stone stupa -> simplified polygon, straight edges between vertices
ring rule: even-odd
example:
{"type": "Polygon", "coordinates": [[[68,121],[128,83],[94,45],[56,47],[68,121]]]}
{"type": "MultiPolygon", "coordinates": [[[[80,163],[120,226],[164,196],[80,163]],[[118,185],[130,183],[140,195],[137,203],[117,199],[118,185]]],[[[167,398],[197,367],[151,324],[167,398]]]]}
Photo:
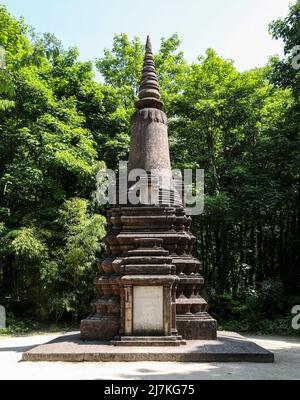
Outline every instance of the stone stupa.
{"type": "MultiPolygon", "coordinates": [[[[154,191],[158,195],[155,204],[146,204],[142,200],[136,205],[116,205],[110,211],[108,217],[110,229],[105,241],[111,255],[99,265],[100,274],[96,284],[100,296],[92,303],[93,315],[81,322],[81,337],[85,340],[108,340],[117,345],[177,345],[184,344],[184,340],[215,340],[217,335],[217,323],[207,312],[208,305],[199,293],[204,283],[199,261],[192,256],[192,249],[195,238],[190,231],[191,218],[186,215],[180,191],[165,183],[172,177],[169,148],[167,115],[163,112],[151,43],[148,36],[141,84],[135,112],[131,122],[131,141],[128,170],[141,169],[147,172],[148,179],[144,179],[146,187],[155,186],[154,191]]],[[[133,183],[128,185],[126,195],[135,187],[133,183]]]]}

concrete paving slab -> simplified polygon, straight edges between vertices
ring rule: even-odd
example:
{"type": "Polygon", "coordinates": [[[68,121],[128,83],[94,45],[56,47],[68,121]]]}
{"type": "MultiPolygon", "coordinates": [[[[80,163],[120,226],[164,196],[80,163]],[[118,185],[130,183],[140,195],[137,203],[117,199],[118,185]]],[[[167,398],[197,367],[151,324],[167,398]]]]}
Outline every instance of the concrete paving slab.
{"type": "Polygon", "coordinates": [[[269,336],[246,336],[252,341],[275,354],[275,363],[207,363],[149,362],[134,362],[122,363],[112,362],[108,363],[94,362],[77,363],[51,362],[20,362],[23,352],[58,337],[57,333],[39,336],[23,337],[0,337],[0,380],[123,380],[147,380],[151,382],[162,380],[269,380],[300,380],[300,338],[269,336]]]}

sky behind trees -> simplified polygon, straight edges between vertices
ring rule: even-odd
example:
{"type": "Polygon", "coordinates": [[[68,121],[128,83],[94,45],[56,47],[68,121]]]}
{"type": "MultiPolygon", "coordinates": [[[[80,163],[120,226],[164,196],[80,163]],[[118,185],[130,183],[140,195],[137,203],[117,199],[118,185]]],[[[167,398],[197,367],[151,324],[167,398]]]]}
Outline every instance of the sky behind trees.
{"type": "Polygon", "coordinates": [[[153,0],[149,1],[133,0],[113,0],[109,2],[102,0],[54,0],[50,1],[30,0],[3,0],[0,4],[6,4],[12,14],[16,17],[24,16],[26,23],[33,25],[40,32],[52,32],[63,42],[64,46],[78,46],[81,58],[86,61],[101,56],[105,47],[111,48],[114,35],[120,33],[127,33],[129,37],[138,36],[145,39],[147,34],[151,35],[155,51],[159,47],[160,37],[165,36],[170,36],[176,31],[183,42],[181,48],[189,61],[195,60],[198,55],[203,54],[208,47],[214,48],[222,57],[234,59],[236,67],[240,70],[244,70],[265,65],[269,56],[276,54],[282,55],[282,42],[273,40],[268,33],[268,24],[275,19],[287,15],[289,4],[294,2],[290,0],[184,0],[153,0]]]}

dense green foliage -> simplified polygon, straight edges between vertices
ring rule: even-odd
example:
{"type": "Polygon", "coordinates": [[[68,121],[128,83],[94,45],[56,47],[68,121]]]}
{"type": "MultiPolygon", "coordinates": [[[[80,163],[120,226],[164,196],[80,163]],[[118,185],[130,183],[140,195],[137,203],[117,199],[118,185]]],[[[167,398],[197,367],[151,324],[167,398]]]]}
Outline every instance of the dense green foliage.
{"type": "MultiPolygon", "coordinates": [[[[79,62],[77,49],[63,49],[61,44],[52,34],[38,35],[22,21],[16,21],[2,5],[0,11],[0,44],[6,48],[6,69],[0,70],[0,303],[19,316],[28,316],[42,320],[48,318],[57,320],[70,314],[74,319],[88,312],[89,302],[93,296],[93,282],[96,272],[95,260],[103,249],[101,240],[105,234],[105,219],[94,199],[95,178],[97,171],[105,165],[116,169],[119,160],[127,159],[129,143],[129,120],[133,110],[142,68],[144,46],[137,37],[131,43],[125,34],[115,36],[112,50],[105,50],[103,57],[95,62],[104,79],[104,84],[94,81],[93,62],[79,62]]],[[[173,166],[177,168],[205,168],[206,202],[205,213],[193,220],[193,232],[196,237],[195,255],[201,260],[207,285],[206,296],[211,299],[213,313],[223,321],[230,317],[237,321],[237,329],[274,331],[271,319],[276,317],[282,332],[289,332],[291,306],[300,303],[300,190],[299,94],[300,72],[291,67],[293,46],[300,44],[300,4],[298,0],[286,20],[274,22],[270,27],[273,36],[285,40],[286,60],[273,58],[266,67],[245,72],[237,71],[232,61],[222,59],[211,48],[194,63],[188,64],[179,50],[180,41],[177,35],[161,40],[161,46],[155,57],[163,101],[170,121],[170,143],[173,166]]]]}
{"type": "Polygon", "coordinates": [[[39,39],[35,34],[31,41],[27,38],[29,30],[22,21],[18,22],[11,17],[5,8],[0,7],[0,41],[6,49],[6,68],[0,71],[1,86],[0,120],[0,227],[1,303],[14,313],[42,318],[51,315],[59,319],[66,311],[74,314],[87,312],[89,301],[93,295],[93,281],[95,274],[91,265],[101,239],[105,234],[105,217],[96,214],[91,194],[95,185],[95,175],[103,163],[98,156],[96,144],[83,109],[90,108],[96,122],[105,120],[106,100],[110,106],[110,91],[93,82],[92,63],[80,63],[76,49],[60,51],[55,40],[49,34],[39,39]]]}

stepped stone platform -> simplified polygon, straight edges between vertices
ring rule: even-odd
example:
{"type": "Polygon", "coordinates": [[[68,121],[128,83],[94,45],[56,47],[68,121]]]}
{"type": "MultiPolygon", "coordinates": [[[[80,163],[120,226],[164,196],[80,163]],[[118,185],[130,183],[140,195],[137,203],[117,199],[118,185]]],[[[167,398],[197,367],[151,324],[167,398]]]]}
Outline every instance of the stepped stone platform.
{"type": "Polygon", "coordinates": [[[274,363],[274,355],[256,344],[241,336],[235,333],[227,332],[218,332],[218,339],[211,341],[206,340],[198,341],[187,341],[185,346],[156,346],[143,347],[135,346],[115,346],[109,342],[89,341],[84,341],[80,339],[80,333],[69,334],[58,338],[46,344],[37,347],[23,354],[22,361],[39,362],[133,362],[149,361],[170,362],[239,362],[270,363],[274,363]]]}
{"type": "Polygon", "coordinates": [[[141,346],[150,347],[148,346],[155,347],[159,346],[164,347],[170,347],[177,346],[186,345],[186,341],[185,341],[179,336],[163,336],[159,337],[155,336],[139,337],[129,336],[131,337],[121,337],[116,339],[118,340],[111,341],[111,344],[115,346],[126,346],[137,347],[141,346]]]}

